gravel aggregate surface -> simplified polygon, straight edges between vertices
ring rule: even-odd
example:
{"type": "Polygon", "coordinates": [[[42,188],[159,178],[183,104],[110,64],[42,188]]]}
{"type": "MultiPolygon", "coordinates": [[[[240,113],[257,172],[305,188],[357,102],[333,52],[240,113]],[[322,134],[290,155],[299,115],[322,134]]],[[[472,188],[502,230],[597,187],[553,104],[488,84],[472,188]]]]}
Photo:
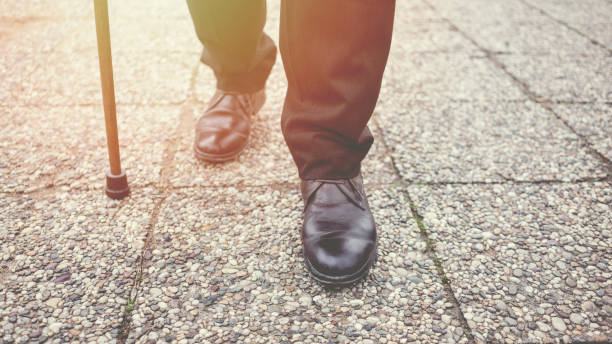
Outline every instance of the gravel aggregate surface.
{"type": "MultiPolygon", "coordinates": [[[[391,56],[392,64],[394,59],[400,61],[415,58],[409,54],[452,53],[461,52],[476,53],[477,47],[455,30],[449,23],[442,21],[426,22],[416,21],[408,16],[398,16],[396,27],[401,28],[396,31],[401,31],[401,35],[406,38],[402,40],[393,40],[391,48],[392,54],[391,56]]],[[[403,7],[400,3],[398,10],[410,3],[405,1],[403,7]]]]}
{"type": "MultiPolygon", "coordinates": [[[[98,106],[60,106],[56,107],[15,107],[4,111],[0,109],[1,118],[5,124],[0,130],[0,190],[4,192],[20,192],[34,190],[54,185],[64,185],[79,189],[104,188],[104,174],[108,171],[108,157],[102,108],[98,106]],[[50,117],[58,120],[49,121],[50,117]]],[[[127,172],[129,182],[134,186],[148,185],[158,180],[165,148],[178,124],[180,108],[173,106],[140,107],[130,106],[117,106],[122,166],[127,172]]]]}
{"type": "MultiPolygon", "coordinates": [[[[59,46],[66,33],[57,29],[54,22],[48,18],[34,17],[7,17],[0,22],[0,35],[2,43],[0,47],[0,79],[4,85],[0,90],[0,106],[14,106],[16,97],[24,90],[24,85],[32,73],[41,66],[41,60],[59,46]],[[23,44],[24,41],[32,43],[23,44]]],[[[0,10],[4,14],[5,12],[0,10]]]]}
{"type": "Polygon", "coordinates": [[[612,126],[609,124],[612,123],[612,104],[557,104],[552,107],[556,114],[564,120],[580,135],[586,138],[592,145],[595,150],[610,160],[612,160],[612,126]]]}
{"type": "Polygon", "coordinates": [[[66,192],[54,192],[36,197],[12,197],[9,207],[2,207],[2,219],[8,219],[8,230],[3,224],[1,233],[2,243],[0,294],[0,342],[7,343],[112,341],[117,336],[124,307],[129,297],[137,261],[150,220],[155,191],[151,189],[141,189],[127,201],[119,202],[102,197],[99,191],[74,193],[66,192]]]}
{"type": "Polygon", "coordinates": [[[409,193],[414,199],[446,272],[469,326],[477,342],[545,342],[559,340],[563,342],[592,340],[599,341],[612,340],[610,317],[612,313],[612,265],[610,251],[612,244],[612,220],[610,216],[612,196],[612,186],[608,183],[589,184],[444,186],[435,187],[409,186],[409,193]]]}
{"type": "MultiPolygon", "coordinates": [[[[119,63],[119,59],[134,58],[133,54],[139,51],[167,51],[196,53],[196,58],[201,51],[201,47],[188,13],[186,17],[176,18],[164,18],[164,20],[137,20],[128,10],[118,9],[116,14],[109,17],[111,33],[113,54],[118,56],[113,62],[119,63]],[[146,42],[146,46],[142,47],[142,42],[146,42]]],[[[62,23],[66,30],[72,30],[71,39],[58,48],[67,51],[97,51],[95,24],[90,18],[85,17],[62,23]]],[[[148,60],[149,56],[144,56],[144,61],[148,60]]],[[[193,63],[194,68],[197,63],[193,63]]]]}
{"type": "Polygon", "coordinates": [[[508,71],[523,83],[539,98],[559,102],[612,102],[612,85],[609,81],[612,77],[612,56],[603,53],[589,56],[564,55],[566,56],[548,55],[535,59],[530,56],[522,55],[502,55],[498,58],[508,71]]]}
{"type": "Polygon", "coordinates": [[[39,0],[29,0],[27,1],[21,1],[13,3],[7,2],[0,3],[0,11],[5,17],[17,20],[27,20],[33,18],[45,17],[51,20],[65,19],[77,16],[91,15],[93,12],[93,2],[57,2],[51,6],[47,1],[39,0]]]}
{"type": "MultiPolygon", "coordinates": [[[[526,96],[521,91],[518,86],[501,71],[480,52],[472,54],[466,52],[448,53],[415,54],[408,57],[402,56],[402,49],[391,50],[380,96],[381,100],[392,101],[399,97],[420,101],[433,100],[437,101],[450,100],[525,100],[526,96]]],[[[407,40],[404,44],[410,44],[407,40]]]]}
{"type": "Polygon", "coordinates": [[[553,18],[564,26],[569,26],[585,35],[594,39],[605,45],[609,48],[612,47],[612,35],[610,35],[612,28],[612,24],[609,19],[612,15],[612,5],[609,1],[603,0],[572,1],[570,0],[543,0],[541,1],[525,0],[525,2],[538,9],[544,11],[549,17],[553,18]]]}
{"type": "Polygon", "coordinates": [[[465,32],[478,42],[482,47],[494,53],[501,54],[518,54],[535,56],[548,55],[583,55],[585,51],[603,51],[603,49],[594,48],[589,38],[585,37],[566,27],[560,25],[548,17],[538,17],[527,20],[523,18],[518,18],[514,20],[507,20],[504,13],[499,16],[488,16],[482,20],[476,21],[458,18],[452,22],[460,29],[465,32]],[[534,40],[535,35],[538,39],[534,40]]]}
{"type": "Polygon", "coordinates": [[[383,135],[391,151],[391,155],[404,179],[415,182],[459,182],[521,180],[552,180],[556,179],[568,181],[594,176],[603,177],[607,176],[607,169],[581,145],[580,139],[551,114],[534,102],[502,102],[484,101],[462,102],[421,102],[396,97],[381,102],[378,108],[383,135]]]}
{"type": "Polygon", "coordinates": [[[130,340],[143,344],[150,340],[181,340],[219,342],[327,342],[333,340],[345,343],[370,339],[375,342],[393,342],[404,337],[411,341],[424,341],[466,342],[452,303],[447,299],[433,264],[424,251],[425,247],[404,196],[398,188],[366,189],[375,215],[379,237],[379,260],[366,281],[339,291],[326,290],[314,282],[309,276],[302,260],[302,251],[299,237],[301,210],[300,196],[296,188],[281,190],[258,187],[239,190],[235,188],[218,189],[214,188],[173,193],[164,202],[154,234],[151,256],[144,269],[143,289],[137,300],[130,340]]]}
{"type": "MultiPolygon", "coordinates": [[[[130,52],[117,52],[113,57],[114,78],[117,104],[176,104],[185,100],[189,93],[189,83],[193,69],[197,66],[200,53],[196,51],[187,52],[173,51],[138,50],[130,52]]],[[[37,68],[22,85],[23,90],[17,96],[16,101],[21,104],[29,104],[34,103],[42,106],[65,105],[102,104],[97,51],[93,49],[74,51],[58,49],[47,57],[43,64],[45,68],[37,68]]]]}
{"type": "MultiPolygon", "coordinates": [[[[104,176],[108,167],[92,1],[0,1],[0,311],[0,343],[228,343],[559,343],[612,341],[612,184],[611,99],[612,59],[612,4],[607,0],[479,0],[463,1],[425,0],[397,1],[393,41],[379,99],[370,128],[376,140],[362,166],[369,202],[378,226],[380,256],[367,279],[349,288],[328,291],[312,280],[303,264],[300,236],[302,206],[297,173],[279,127],[287,83],[280,54],[267,83],[267,102],[254,120],[251,143],[236,161],[220,164],[199,163],[193,156],[194,125],[216,89],[213,72],[199,62],[201,51],[185,1],[110,1],[109,6],[122,163],[133,194],[123,201],[110,201],[104,194],[104,176]]],[[[280,1],[269,1],[265,31],[278,42],[280,1]]]]}
{"type": "Polygon", "coordinates": [[[480,0],[475,0],[467,2],[457,1],[433,0],[423,0],[424,3],[434,8],[434,13],[440,17],[449,19],[454,22],[460,20],[476,22],[486,22],[496,18],[502,18],[506,21],[527,21],[540,20],[543,16],[541,13],[534,9],[524,2],[520,0],[494,1],[480,0]]]}

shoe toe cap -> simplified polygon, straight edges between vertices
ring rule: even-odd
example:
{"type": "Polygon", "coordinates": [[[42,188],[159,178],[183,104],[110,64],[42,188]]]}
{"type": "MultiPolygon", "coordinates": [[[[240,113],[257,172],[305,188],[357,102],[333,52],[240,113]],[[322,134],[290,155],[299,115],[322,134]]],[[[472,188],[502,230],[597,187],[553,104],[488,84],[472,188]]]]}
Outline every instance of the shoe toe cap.
{"type": "Polygon", "coordinates": [[[202,153],[213,155],[224,155],[239,151],[246,145],[247,139],[247,135],[241,133],[222,130],[211,130],[198,133],[195,142],[195,148],[202,153]]]}
{"type": "Polygon", "coordinates": [[[305,254],[315,273],[323,274],[329,277],[343,278],[359,272],[363,267],[369,263],[372,252],[376,246],[372,240],[360,238],[332,238],[328,239],[321,239],[316,242],[311,242],[305,249],[305,254]]]}

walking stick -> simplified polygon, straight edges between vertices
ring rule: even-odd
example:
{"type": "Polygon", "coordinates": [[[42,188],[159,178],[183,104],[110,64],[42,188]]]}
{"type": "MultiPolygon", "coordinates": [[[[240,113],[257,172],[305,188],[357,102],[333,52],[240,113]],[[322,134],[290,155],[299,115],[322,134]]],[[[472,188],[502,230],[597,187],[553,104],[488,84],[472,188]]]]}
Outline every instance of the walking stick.
{"type": "Polygon", "coordinates": [[[121,167],[119,147],[114,86],[110,36],[107,0],[94,0],[95,17],[101,82],[103,100],[108,151],[110,166],[110,171],[106,175],[106,187],[105,189],[107,196],[113,199],[121,199],[127,196],[130,192],[125,172],[121,167]]]}

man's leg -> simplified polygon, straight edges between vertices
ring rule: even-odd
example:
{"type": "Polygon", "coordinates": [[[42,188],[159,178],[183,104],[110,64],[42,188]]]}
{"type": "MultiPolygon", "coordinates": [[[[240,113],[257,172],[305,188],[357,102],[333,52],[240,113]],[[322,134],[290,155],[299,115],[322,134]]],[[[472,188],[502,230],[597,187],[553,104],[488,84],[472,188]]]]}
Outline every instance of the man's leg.
{"type": "Polygon", "coordinates": [[[263,89],[266,81],[275,62],[276,48],[272,40],[263,31],[266,18],[266,0],[186,0],[194,23],[196,32],[203,45],[202,61],[213,69],[217,80],[217,92],[211,101],[211,105],[199,120],[196,126],[196,139],[194,147],[197,158],[209,161],[224,161],[234,159],[245,147],[249,139],[251,118],[262,106],[265,98],[263,89]]]}
{"type": "Polygon", "coordinates": [[[315,278],[327,285],[338,286],[350,284],[365,276],[376,255],[376,234],[374,221],[365,198],[360,172],[360,164],[374,141],[367,125],[376,104],[391,42],[395,4],[395,0],[314,0],[304,1],[282,0],[280,48],[289,84],[281,121],[283,133],[302,180],[302,194],[305,204],[304,223],[302,234],[306,264],[315,278]]]}
{"type": "Polygon", "coordinates": [[[301,179],[355,177],[359,171],[360,163],[374,141],[366,125],[372,114],[377,100],[391,40],[395,4],[395,0],[335,0],[283,1],[280,40],[281,52],[289,84],[282,117],[283,134],[297,166],[301,179]]]}
{"type": "Polygon", "coordinates": [[[259,90],[264,87],[266,80],[275,61],[276,53],[276,48],[273,41],[262,31],[266,20],[266,0],[187,0],[188,5],[198,37],[204,46],[202,61],[213,69],[217,78],[218,88],[225,91],[251,93],[259,90]]]}

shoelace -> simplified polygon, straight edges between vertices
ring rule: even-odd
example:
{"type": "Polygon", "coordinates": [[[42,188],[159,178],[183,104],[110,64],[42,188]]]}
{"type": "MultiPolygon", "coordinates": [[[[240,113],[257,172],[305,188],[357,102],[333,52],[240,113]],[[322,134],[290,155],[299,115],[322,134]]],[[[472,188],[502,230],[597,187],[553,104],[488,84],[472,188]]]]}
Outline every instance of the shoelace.
{"type": "Polygon", "coordinates": [[[309,192],[308,199],[305,205],[308,205],[316,192],[320,189],[322,185],[326,184],[335,184],[340,191],[354,204],[361,209],[365,210],[364,200],[363,196],[359,190],[350,178],[345,179],[315,179],[314,182],[320,183],[313,190],[309,192]],[[351,188],[346,187],[347,183],[351,188]]]}
{"type": "Polygon", "coordinates": [[[238,103],[242,110],[250,116],[253,112],[253,108],[251,98],[247,95],[237,93],[227,92],[219,92],[217,97],[213,103],[208,107],[211,108],[217,105],[227,96],[234,95],[238,101],[238,103]]]}

